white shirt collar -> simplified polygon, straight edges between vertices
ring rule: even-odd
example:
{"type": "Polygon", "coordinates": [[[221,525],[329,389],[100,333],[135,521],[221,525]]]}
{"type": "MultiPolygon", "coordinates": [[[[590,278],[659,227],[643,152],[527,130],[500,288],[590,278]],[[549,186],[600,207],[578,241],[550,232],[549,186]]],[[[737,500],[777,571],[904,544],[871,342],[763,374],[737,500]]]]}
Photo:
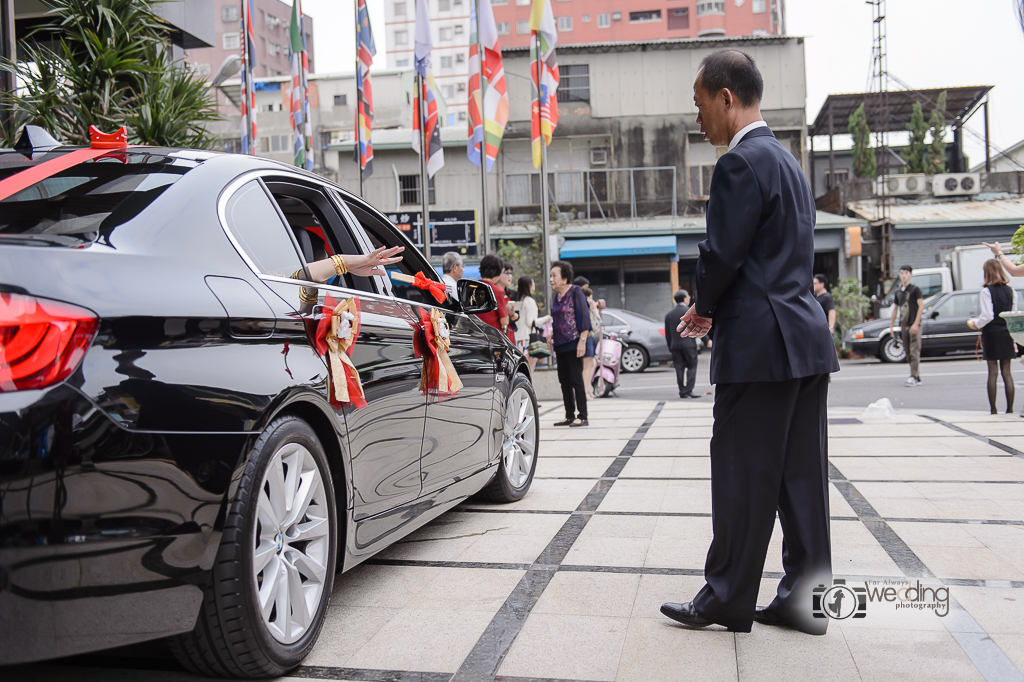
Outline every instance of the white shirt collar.
{"type": "Polygon", "coordinates": [[[747,133],[755,129],[762,127],[767,127],[767,123],[763,120],[759,120],[747,125],[736,133],[730,142],[728,147],[729,151],[733,150],[747,133]]]}

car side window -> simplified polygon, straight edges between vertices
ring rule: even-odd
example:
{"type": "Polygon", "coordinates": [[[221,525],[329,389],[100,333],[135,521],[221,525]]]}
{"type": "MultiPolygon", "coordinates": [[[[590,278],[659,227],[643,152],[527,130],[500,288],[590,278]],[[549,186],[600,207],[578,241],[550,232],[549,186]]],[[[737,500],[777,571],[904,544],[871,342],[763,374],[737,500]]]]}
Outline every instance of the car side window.
{"type": "MultiPolygon", "coordinates": [[[[386,268],[389,271],[396,271],[413,277],[418,272],[423,272],[426,277],[436,280],[440,280],[433,268],[428,265],[425,258],[412,246],[396,234],[391,224],[354,203],[346,202],[349,208],[355,216],[374,249],[382,247],[405,246],[406,250],[402,254],[403,260],[386,268]]],[[[437,305],[437,301],[426,292],[411,285],[391,279],[391,287],[395,296],[418,304],[437,305]]]]}
{"type": "Polygon", "coordinates": [[[937,309],[939,315],[939,319],[959,317],[968,317],[979,314],[978,294],[961,294],[952,296],[942,303],[937,309]]]}
{"type": "Polygon", "coordinates": [[[302,262],[273,202],[259,182],[255,180],[244,185],[230,197],[226,205],[225,218],[230,232],[256,270],[263,274],[286,278],[290,277],[295,271],[303,268],[302,262]]]}
{"type": "Polygon", "coordinates": [[[614,315],[605,311],[601,311],[602,325],[611,327],[618,326],[625,326],[626,322],[614,315]]]}

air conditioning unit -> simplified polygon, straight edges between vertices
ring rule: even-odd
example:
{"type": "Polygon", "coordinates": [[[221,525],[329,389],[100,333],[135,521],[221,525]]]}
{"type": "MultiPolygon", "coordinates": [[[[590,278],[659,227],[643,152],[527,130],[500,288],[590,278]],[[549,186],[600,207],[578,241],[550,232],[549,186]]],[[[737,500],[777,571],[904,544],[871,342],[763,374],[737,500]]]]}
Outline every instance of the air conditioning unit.
{"type": "Polygon", "coordinates": [[[902,175],[892,175],[879,177],[877,180],[876,194],[888,196],[914,195],[926,193],[925,174],[904,174],[902,175]]]}
{"type": "Polygon", "coordinates": [[[612,20],[616,21],[620,21],[622,18],[622,13],[619,11],[614,11],[616,12],[612,12],[612,20]]]}
{"type": "Polygon", "coordinates": [[[981,193],[980,173],[951,173],[949,174],[937,174],[933,177],[932,188],[934,196],[961,196],[981,193]]]}
{"type": "Polygon", "coordinates": [[[608,149],[590,149],[590,164],[593,166],[602,166],[608,163],[608,149]]]}

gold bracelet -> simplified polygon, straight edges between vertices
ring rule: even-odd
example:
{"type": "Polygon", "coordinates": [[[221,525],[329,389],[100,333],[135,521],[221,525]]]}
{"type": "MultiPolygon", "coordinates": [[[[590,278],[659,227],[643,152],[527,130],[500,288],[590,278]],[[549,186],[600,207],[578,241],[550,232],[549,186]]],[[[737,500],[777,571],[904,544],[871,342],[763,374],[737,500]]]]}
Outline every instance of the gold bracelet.
{"type": "MultiPolygon", "coordinates": [[[[318,299],[318,295],[314,293],[311,294],[307,292],[306,287],[300,287],[299,294],[300,302],[308,304],[313,304],[317,303],[318,299]]],[[[314,289],[313,290],[315,293],[318,290],[314,289]]]]}
{"type": "Polygon", "coordinates": [[[297,270],[290,275],[291,280],[292,279],[300,279],[298,280],[304,279],[303,274],[301,269],[297,270]]]}
{"type": "Polygon", "coordinates": [[[341,276],[346,274],[348,270],[344,260],[341,255],[336,254],[331,256],[331,260],[335,268],[337,275],[341,276]]]}

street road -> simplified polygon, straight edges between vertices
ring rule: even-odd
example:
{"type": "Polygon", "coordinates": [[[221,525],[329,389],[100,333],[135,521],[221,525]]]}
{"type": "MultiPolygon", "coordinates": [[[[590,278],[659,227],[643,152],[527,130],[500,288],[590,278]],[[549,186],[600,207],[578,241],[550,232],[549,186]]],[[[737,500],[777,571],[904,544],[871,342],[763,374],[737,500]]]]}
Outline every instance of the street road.
{"type": "MultiPolygon", "coordinates": [[[[829,405],[833,407],[864,407],[883,396],[889,398],[897,409],[947,409],[988,411],[986,392],[987,365],[973,356],[960,356],[946,358],[924,358],[921,364],[922,385],[912,388],[903,387],[903,383],[910,373],[907,364],[884,364],[875,359],[841,361],[841,371],[834,375],[829,392],[829,405]]],[[[630,399],[669,400],[677,398],[674,369],[669,363],[653,367],[640,374],[624,374],[620,376],[619,396],[630,399]]],[[[709,354],[700,354],[698,380],[695,392],[710,393],[714,390],[709,381],[709,354]]],[[[1019,411],[1024,400],[1024,365],[1014,362],[1013,371],[1018,388],[1015,408],[1019,411]]],[[[1000,411],[1006,410],[1000,382],[998,404],[1000,411]]],[[[712,402],[712,395],[706,395],[701,401],[712,402]]]]}

